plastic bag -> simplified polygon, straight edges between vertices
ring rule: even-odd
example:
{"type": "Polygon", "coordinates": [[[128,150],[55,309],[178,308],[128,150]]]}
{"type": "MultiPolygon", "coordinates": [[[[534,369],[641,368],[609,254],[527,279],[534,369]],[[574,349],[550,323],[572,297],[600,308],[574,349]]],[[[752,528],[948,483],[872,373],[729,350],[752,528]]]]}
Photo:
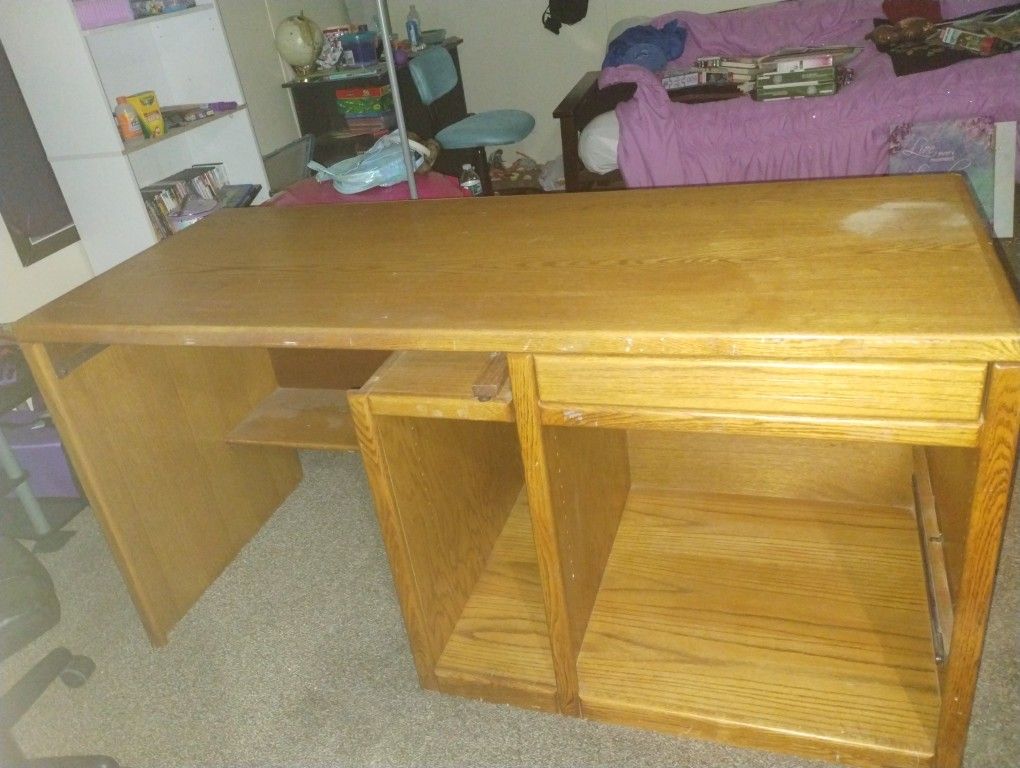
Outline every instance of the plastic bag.
{"type": "MultiPolygon", "coordinates": [[[[368,151],[360,155],[342,160],[327,168],[313,161],[308,163],[308,167],[316,172],[316,180],[321,182],[332,178],[334,188],[342,194],[355,194],[376,187],[386,187],[407,181],[407,174],[398,131],[394,131],[378,140],[368,151]]],[[[411,139],[410,144],[412,160],[416,169],[421,167],[429,153],[425,146],[411,139]]]]}

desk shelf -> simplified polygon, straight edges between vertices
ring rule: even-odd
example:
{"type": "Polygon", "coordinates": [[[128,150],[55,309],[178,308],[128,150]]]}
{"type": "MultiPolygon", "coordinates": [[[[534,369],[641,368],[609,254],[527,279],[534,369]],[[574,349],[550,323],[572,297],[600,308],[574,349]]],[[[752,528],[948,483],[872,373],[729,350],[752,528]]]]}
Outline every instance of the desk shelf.
{"type": "Polygon", "coordinates": [[[628,498],[578,659],[582,716],[717,739],[722,733],[739,743],[829,757],[838,754],[881,765],[917,766],[932,757],[939,714],[939,691],[916,527],[911,509],[633,487],[628,498]]]}
{"type": "Polygon", "coordinates": [[[226,442],[241,445],[267,445],[295,448],[352,451],[359,450],[347,403],[347,391],[336,389],[313,389],[282,387],[276,389],[267,397],[236,427],[226,436],[226,442]]]}
{"type": "Polygon", "coordinates": [[[556,683],[549,648],[549,638],[526,492],[522,489],[487,563],[438,661],[435,672],[442,691],[473,697],[483,696],[555,712],[556,683]]]}

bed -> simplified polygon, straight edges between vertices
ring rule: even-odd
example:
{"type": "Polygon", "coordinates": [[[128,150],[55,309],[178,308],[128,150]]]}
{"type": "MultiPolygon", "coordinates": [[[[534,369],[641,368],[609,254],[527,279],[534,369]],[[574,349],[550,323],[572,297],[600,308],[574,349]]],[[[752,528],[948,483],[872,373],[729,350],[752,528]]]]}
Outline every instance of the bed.
{"type": "MultiPolygon", "coordinates": [[[[623,186],[640,187],[882,174],[888,171],[888,141],[891,127],[908,122],[928,122],[987,115],[998,121],[1020,121],[1020,51],[960,62],[944,68],[896,77],[891,58],[864,38],[883,15],[881,0],[791,0],[712,15],[677,11],[650,22],[659,27],[676,18],[688,31],[684,53],[669,66],[690,67],[697,57],[709,55],[756,56],[787,46],[855,44],[864,48],[851,63],[854,79],[834,96],[774,102],[756,102],[748,97],[728,98],[734,94],[706,93],[671,99],[656,74],[630,64],[585,74],[553,113],[560,121],[567,191],[623,186]]],[[[951,18],[1002,5],[1002,0],[942,0],[942,17],[951,18]]]]}

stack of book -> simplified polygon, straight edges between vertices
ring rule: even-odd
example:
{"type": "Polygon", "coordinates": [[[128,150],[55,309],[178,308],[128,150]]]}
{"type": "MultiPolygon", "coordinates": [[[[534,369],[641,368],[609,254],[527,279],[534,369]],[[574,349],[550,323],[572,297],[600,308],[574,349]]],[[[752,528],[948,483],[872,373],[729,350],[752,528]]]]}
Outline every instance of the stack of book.
{"type": "Polygon", "coordinates": [[[730,58],[719,56],[715,57],[705,57],[697,59],[693,68],[665,70],[661,76],[663,86],[668,92],[708,85],[736,85],[753,82],[758,71],[757,60],[749,58],[730,58]]]}
{"type": "Polygon", "coordinates": [[[714,75],[726,78],[725,82],[738,83],[754,82],[759,69],[758,59],[743,57],[728,57],[716,56],[714,57],[703,57],[696,60],[695,65],[697,69],[710,75],[714,75]]]}
{"type": "Polygon", "coordinates": [[[226,173],[221,163],[196,165],[165,178],[141,189],[141,194],[154,231],[160,240],[174,232],[172,217],[181,210],[189,196],[193,195],[204,199],[215,200],[223,187],[227,184],[226,173]]]}
{"type": "Polygon", "coordinates": [[[374,133],[387,132],[396,126],[396,117],[390,85],[383,86],[337,89],[335,93],[338,110],[343,116],[350,130],[359,133],[374,133]]]}
{"type": "Polygon", "coordinates": [[[761,70],[755,79],[754,98],[759,101],[765,101],[831,95],[837,91],[835,59],[831,53],[807,53],[788,55],[774,55],[760,60],[761,70]]]}

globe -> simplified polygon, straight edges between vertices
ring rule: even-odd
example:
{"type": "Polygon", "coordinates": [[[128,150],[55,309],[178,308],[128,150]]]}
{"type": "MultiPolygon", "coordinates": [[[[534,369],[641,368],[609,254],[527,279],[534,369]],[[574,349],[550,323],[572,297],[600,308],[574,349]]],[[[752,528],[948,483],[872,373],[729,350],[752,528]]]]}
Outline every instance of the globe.
{"type": "Polygon", "coordinates": [[[300,77],[306,76],[312,72],[323,43],[322,31],[316,23],[301,14],[284,18],[277,27],[275,33],[275,45],[280,55],[294,70],[296,75],[300,77]]]}

